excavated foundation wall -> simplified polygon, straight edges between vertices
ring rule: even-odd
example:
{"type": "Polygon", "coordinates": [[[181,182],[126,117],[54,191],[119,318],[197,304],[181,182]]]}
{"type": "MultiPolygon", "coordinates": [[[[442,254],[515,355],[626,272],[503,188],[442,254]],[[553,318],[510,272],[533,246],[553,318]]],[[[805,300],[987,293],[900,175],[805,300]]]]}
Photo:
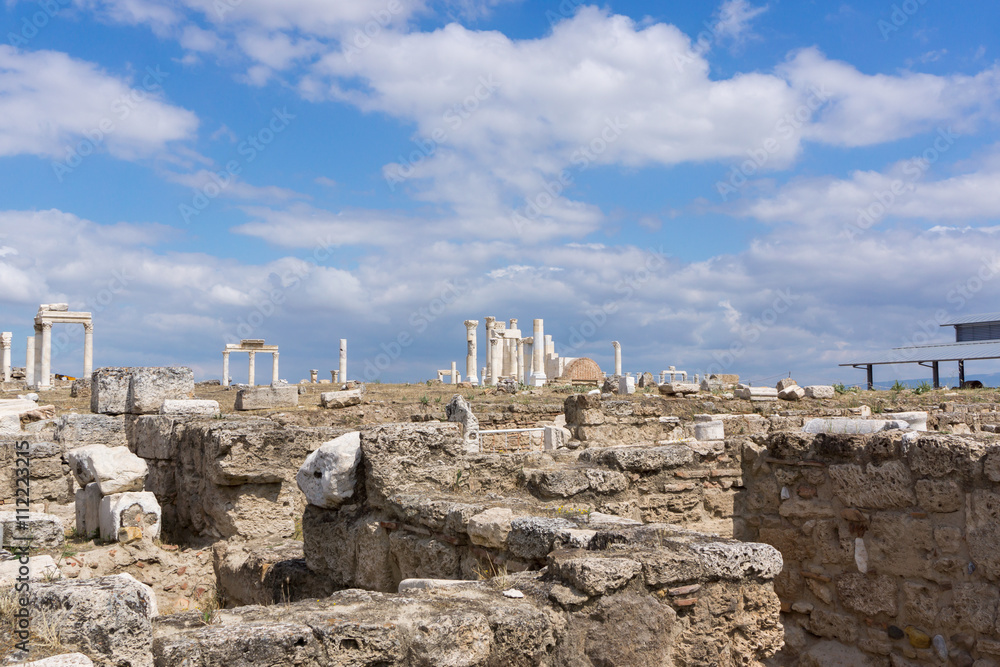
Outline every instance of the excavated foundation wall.
{"type": "Polygon", "coordinates": [[[744,519],[737,538],[774,545],[783,555],[784,567],[774,584],[781,601],[787,643],[775,664],[800,665],[951,665],[991,667],[1000,661],[1000,624],[998,618],[1000,567],[1000,438],[985,434],[967,437],[893,431],[869,436],[819,435],[780,433],[741,439],[744,491],[738,496],[736,510],[744,519]]]}

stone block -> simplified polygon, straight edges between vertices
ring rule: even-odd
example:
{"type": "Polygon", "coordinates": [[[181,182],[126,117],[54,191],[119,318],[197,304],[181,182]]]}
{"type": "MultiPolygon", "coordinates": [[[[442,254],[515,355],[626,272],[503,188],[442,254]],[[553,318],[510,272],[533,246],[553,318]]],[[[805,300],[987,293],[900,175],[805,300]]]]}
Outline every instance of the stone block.
{"type": "Polygon", "coordinates": [[[18,514],[14,511],[1,511],[0,516],[0,538],[4,547],[23,546],[30,544],[32,548],[60,547],[64,542],[64,527],[59,517],[52,514],[37,512],[21,513],[22,521],[18,521],[18,514]]]}
{"type": "Polygon", "coordinates": [[[159,409],[159,414],[182,417],[214,417],[220,414],[219,402],[212,400],[170,399],[165,399],[159,409]]]}
{"type": "Polygon", "coordinates": [[[466,452],[471,453],[478,453],[481,448],[480,428],[478,419],[473,412],[470,405],[461,395],[455,394],[445,409],[447,421],[462,424],[463,438],[466,444],[466,452]]]}
{"type": "Polygon", "coordinates": [[[320,394],[320,399],[322,407],[332,409],[336,409],[348,407],[360,404],[363,396],[363,389],[328,392],[324,392],[320,394]]]}
{"type": "Polygon", "coordinates": [[[712,441],[723,440],[725,436],[724,431],[724,421],[714,421],[700,422],[695,424],[695,438],[700,441],[712,441]]]}
{"type": "Polygon", "coordinates": [[[177,454],[177,428],[178,422],[173,416],[149,415],[130,416],[128,426],[128,437],[130,450],[140,457],[148,461],[159,460],[170,461],[174,460],[177,454]]]}
{"type": "Polygon", "coordinates": [[[673,468],[690,463],[694,460],[693,451],[688,447],[682,444],[653,447],[628,447],[592,448],[581,452],[579,461],[594,463],[629,472],[653,472],[673,468]]]}
{"type": "Polygon", "coordinates": [[[0,399],[0,417],[11,416],[20,417],[21,414],[34,410],[38,408],[36,400],[30,400],[21,398],[15,399],[0,399]]]}
{"type": "Polygon", "coordinates": [[[91,482],[82,489],[77,489],[75,493],[75,510],[77,535],[89,537],[100,532],[100,507],[102,497],[99,486],[96,482],[91,482]]]}
{"type": "Polygon", "coordinates": [[[635,560],[624,558],[609,558],[597,557],[584,551],[566,550],[552,553],[549,557],[549,571],[564,583],[590,596],[603,595],[624,586],[642,571],[642,564],[635,560]]]}
{"type": "Polygon", "coordinates": [[[547,451],[552,451],[557,449],[566,447],[567,443],[572,439],[572,434],[567,428],[556,426],[545,426],[543,433],[543,448],[547,451]]]}
{"type": "Polygon", "coordinates": [[[737,399],[756,401],[778,401],[778,392],[775,388],[769,387],[740,387],[735,390],[734,394],[737,399]]]}
{"type": "Polygon", "coordinates": [[[545,559],[555,546],[557,540],[567,532],[576,528],[576,524],[564,519],[531,517],[512,519],[511,524],[511,530],[507,537],[507,548],[516,557],[528,560],[540,560],[545,559]]]}
{"type": "Polygon", "coordinates": [[[132,369],[120,367],[107,367],[93,371],[91,386],[91,413],[118,415],[128,413],[128,392],[132,369]]]}
{"type": "Polygon", "coordinates": [[[238,391],[235,403],[235,409],[240,411],[260,409],[278,409],[294,407],[298,406],[298,387],[291,385],[266,385],[242,388],[238,391]]]}
{"type": "Polygon", "coordinates": [[[99,414],[64,414],[57,419],[54,440],[64,445],[66,449],[71,449],[88,444],[102,444],[110,447],[127,445],[124,417],[99,414]]]}
{"type": "Polygon", "coordinates": [[[101,500],[99,521],[101,538],[106,541],[114,541],[119,539],[119,531],[123,528],[140,528],[144,537],[152,541],[158,538],[161,530],[161,508],[152,492],[126,492],[106,496],[101,500]]]}
{"type": "Polygon", "coordinates": [[[635,378],[631,376],[621,376],[619,379],[618,390],[618,394],[621,395],[634,394],[636,390],[635,378]]]}
{"type": "Polygon", "coordinates": [[[975,490],[968,496],[968,507],[966,513],[966,532],[970,557],[984,572],[986,577],[994,581],[1000,578],[1000,550],[996,549],[1000,541],[1000,494],[987,490],[975,490]]]}
{"type": "MultiPolygon", "coordinates": [[[[52,557],[47,554],[28,557],[28,566],[29,570],[28,581],[48,581],[61,578],[61,572],[52,557]]],[[[22,564],[18,558],[0,562],[0,587],[10,587],[14,586],[19,576],[19,569],[22,564]]]]}
{"type": "Polygon", "coordinates": [[[77,481],[82,487],[94,481],[99,484],[102,495],[141,490],[149,469],[145,461],[131,452],[127,447],[106,447],[102,445],[88,445],[67,451],[66,458],[77,481]]]}
{"type": "Polygon", "coordinates": [[[889,461],[880,465],[868,464],[864,467],[854,464],[830,465],[828,470],[833,486],[834,494],[848,507],[872,509],[900,509],[912,506],[917,502],[913,490],[913,481],[908,467],[902,461],[889,461]]]}
{"type": "Polygon", "coordinates": [[[398,567],[401,579],[460,579],[459,556],[455,547],[443,541],[405,533],[400,531],[394,531],[389,535],[390,552],[398,567]]]}
{"type": "Polygon", "coordinates": [[[507,508],[491,508],[475,515],[469,519],[467,531],[471,542],[476,545],[499,549],[505,548],[507,537],[511,529],[511,522],[513,518],[513,512],[507,508]]]}
{"type": "Polygon", "coordinates": [[[804,388],[806,398],[817,399],[832,399],[835,395],[835,391],[832,386],[822,385],[811,385],[804,388]]]}
{"type": "Polygon", "coordinates": [[[659,393],[667,395],[678,395],[697,394],[700,390],[700,385],[695,383],[666,383],[659,386],[659,393]]]}
{"type": "Polygon", "coordinates": [[[897,590],[895,578],[887,575],[870,575],[855,573],[847,573],[837,579],[837,592],[841,602],[845,608],[868,616],[873,616],[882,613],[892,616],[897,615],[897,590]]]}
{"type": "Polygon", "coordinates": [[[72,653],[62,654],[35,661],[24,663],[23,667],[93,667],[94,663],[85,654],[78,653],[72,653]]]}
{"type": "Polygon", "coordinates": [[[796,381],[790,378],[783,378],[777,382],[775,388],[777,392],[781,392],[790,388],[798,386],[796,381]]]}
{"type": "Polygon", "coordinates": [[[815,434],[823,433],[828,434],[867,434],[896,429],[908,429],[908,423],[901,420],[884,420],[841,418],[817,418],[807,421],[803,428],[803,432],[815,434]]]}
{"type": "Polygon", "coordinates": [[[927,425],[928,413],[924,411],[912,411],[910,412],[904,412],[890,413],[885,415],[895,420],[901,420],[907,422],[909,430],[918,431],[927,431],[927,425]]]}
{"type": "Polygon", "coordinates": [[[965,496],[959,483],[953,480],[941,479],[921,479],[916,482],[916,491],[917,503],[924,511],[931,512],[945,513],[956,512],[964,506],[965,496]]]}
{"type": "Polygon", "coordinates": [[[4,415],[0,416],[0,436],[19,436],[22,432],[19,415],[4,415]]]}
{"type": "Polygon", "coordinates": [[[782,400],[791,401],[798,401],[806,397],[805,390],[802,388],[794,385],[778,392],[778,398],[782,400]]]}
{"type": "Polygon", "coordinates": [[[338,507],[347,500],[353,497],[357,480],[357,470],[361,459],[360,432],[350,432],[323,444],[316,450],[308,455],[296,476],[297,485],[306,497],[308,503],[320,507],[331,509],[338,507]]]}
{"type": "Polygon", "coordinates": [[[30,605],[34,613],[45,615],[65,650],[77,650],[94,658],[102,665],[129,665],[133,667],[153,667],[151,619],[158,614],[154,592],[127,573],[85,580],[66,579],[50,583],[37,584],[31,587],[30,605]]]}
{"type": "Polygon", "coordinates": [[[127,412],[134,414],[155,414],[159,412],[164,401],[170,399],[190,399],[194,392],[193,370],[185,367],[141,367],[131,369],[130,379],[127,394],[127,412]]]}

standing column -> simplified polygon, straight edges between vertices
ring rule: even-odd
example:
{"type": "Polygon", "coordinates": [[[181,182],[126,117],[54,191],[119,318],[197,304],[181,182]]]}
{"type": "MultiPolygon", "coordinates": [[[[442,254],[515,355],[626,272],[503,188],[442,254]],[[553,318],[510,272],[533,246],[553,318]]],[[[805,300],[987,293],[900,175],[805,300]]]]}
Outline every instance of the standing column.
{"type": "Polygon", "coordinates": [[[26,373],[26,378],[28,387],[33,387],[35,383],[34,379],[36,374],[35,371],[35,344],[36,340],[34,336],[29,336],[27,339],[26,354],[26,365],[25,369],[26,373]]]}
{"type": "Polygon", "coordinates": [[[477,368],[477,329],[479,322],[478,320],[466,320],[464,323],[467,329],[467,358],[466,371],[467,381],[474,385],[478,385],[477,368]]]}
{"type": "Polygon", "coordinates": [[[11,381],[11,356],[12,336],[12,332],[3,332],[0,336],[0,348],[2,348],[2,381],[7,382],[11,381]]]}
{"type": "Polygon", "coordinates": [[[39,386],[42,382],[41,377],[41,365],[43,345],[43,338],[40,325],[36,324],[35,329],[35,337],[34,348],[35,352],[34,357],[34,369],[35,387],[39,386]]]}
{"type": "Polygon", "coordinates": [[[248,383],[251,387],[255,385],[255,351],[249,351],[249,372],[248,383]]]}
{"type": "Polygon", "coordinates": [[[230,351],[223,351],[223,369],[222,386],[226,387],[230,385],[229,378],[229,363],[230,351]]]}
{"type": "Polygon", "coordinates": [[[48,322],[44,322],[41,326],[42,330],[41,372],[41,376],[39,382],[39,387],[47,388],[51,387],[51,334],[52,324],[48,322]]]}
{"type": "Polygon", "coordinates": [[[451,384],[455,385],[459,382],[457,370],[457,362],[452,361],[451,366],[451,384]]]}
{"type": "Polygon", "coordinates": [[[279,377],[279,352],[276,351],[272,353],[272,379],[271,381],[272,385],[278,383],[279,377]]]}
{"type": "Polygon", "coordinates": [[[516,348],[516,371],[515,378],[518,383],[524,383],[524,339],[519,337],[515,340],[516,348]]]}
{"type": "Polygon", "coordinates": [[[340,339],[339,364],[339,381],[345,384],[348,380],[347,373],[347,339],[340,339]]]}
{"type": "Polygon", "coordinates": [[[547,374],[557,375],[555,364],[554,342],[551,335],[544,335],[544,359],[543,372],[547,374]]]}
{"type": "Polygon", "coordinates": [[[492,344],[491,342],[495,335],[496,317],[486,316],[485,323],[487,340],[486,359],[486,370],[483,379],[483,385],[490,385],[494,384],[494,365],[493,361],[494,357],[492,344]]]}
{"type": "Polygon", "coordinates": [[[494,336],[494,337],[490,339],[490,356],[488,360],[488,365],[487,370],[489,378],[489,384],[494,386],[498,384],[499,379],[498,376],[496,360],[500,339],[494,336]]]}
{"type": "Polygon", "coordinates": [[[524,356],[525,364],[524,373],[521,379],[524,385],[530,385],[534,366],[533,361],[533,338],[529,337],[524,339],[524,356]]]}
{"type": "Polygon", "coordinates": [[[90,379],[93,369],[93,323],[84,323],[85,334],[84,345],[84,378],[90,379]]]}
{"type": "Polygon", "coordinates": [[[531,378],[531,385],[538,387],[544,386],[546,380],[544,355],[546,346],[545,344],[544,325],[542,319],[535,319],[533,323],[534,330],[533,359],[533,370],[531,378]]]}
{"type": "Polygon", "coordinates": [[[621,346],[619,341],[613,341],[612,345],[614,349],[614,366],[615,370],[614,373],[617,377],[622,375],[622,369],[621,346]]]}

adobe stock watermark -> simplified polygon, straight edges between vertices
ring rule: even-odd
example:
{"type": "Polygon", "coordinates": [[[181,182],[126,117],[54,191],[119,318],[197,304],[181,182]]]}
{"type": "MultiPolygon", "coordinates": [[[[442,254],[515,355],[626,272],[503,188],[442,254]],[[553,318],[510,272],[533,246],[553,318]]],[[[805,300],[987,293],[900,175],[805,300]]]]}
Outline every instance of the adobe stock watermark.
{"type": "Polygon", "coordinates": [[[29,16],[22,17],[20,30],[16,32],[10,31],[7,35],[7,40],[10,45],[16,48],[25,48],[34,37],[38,35],[63,8],[71,5],[73,0],[35,0],[42,10],[34,12],[29,16]]]}
{"type": "Polygon", "coordinates": [[[716,181],[715,188],[723,202],[727,202],[730,195],[735,194],[748,183],[748,179],[758,174],[789,140],[794,139],[796,135],[812,117],[833,95],[822,84],[819,88],[811,87],[807,99],[793,111],[787,113],[776,123],[772,134],[760,142],[758,146],[747,150],[748,159],[732,167],[726,181],[716,181]]]}
{"type": "MultiPolygon", "coordinates": [[[[532,196],[526,198],[524,207],[513,210],[510,217],[516,233],[520,235],[526,225],[539,221],[545,212],[554,205],[560,195],[574,183],[572,173],[567,169],[562,169],[554,180],[546,180],[542,190],[532,196]]],[[[613,119],[606,117],[604,126],[598,135],[585,144],[578,147],[570,156],[571,163],[577,170],[582,171],[586,169],[607,151],[609,147],[617,141],[629,126],[617,116],[613,119]]]]}
{"type": "Polygon", "coordinates": [[[65,160],[51,163],[56,178],[61,184],[65,177],[82,164],[84,158],[96,152],[109,136],[113,135],[119,124],[128,118],[136,108],[149,99],[151,93],[163,91],[162,82],[170,75],[160,70],[159,66],[146,68],[141,89],[133,88],[125,95],[115,100],[111,105],[112,114],[101,119],[96,126],[83,132],[83,138],[74,146],[67,146],[65,160]]]}
{"type": "Polygon", "coordinates": [[[208,182],[196,189],[189,204],[183,203],[179,204],[178,211],[185,224],[190,224],[192,219],[198,216],[210,205],[211,201],[218,197],[234,182],[245,166],[253,162],[276,138],[280,134],[286,130],[290,123],[296,116],[288,112],[286,108],[279,109],[273,108],[270,120],[256,132],[248,136],[237,147],[237,151],[241,158],[228,161],[222,171],[210,173],[208,182]]]}
{"type": "Polygon", "coordinates": [[[882,35],[883,41],[887,41],[892,33],[897,32],[908,23],[911,18],[926,4],[928,0],[905,0],[901,3],[892,5],[889,20],[881,19],[877,22],[877,27],[882,35]]]}
{"type": "Polygon", "coordinates": [[[921,153],[905,162],[902,167],[903,177],[892,180],[887,189],[874,192],[870,203],[857,211],[857,217],[845,230],[846,237],[853,241],[883,219],[898,202],[916,191],[918,181],[942,155],[948,152],[960,136],[952,132],[951,128],[938,130],[938,135],[930,146],[921,153]]]}
{"type": "Polygon", "coordinates": [[[720,352],[715,350],[712,355],[716,362],[710,364],[705,372],[705,377],[712,374],[722,374],[731,368],[746,353],[748,344],[754,344],[769,330],[778,322],[781,316],[788,312],[791,308],[801,297],[792,293],[790,288],[778,291],[770,306],[766,308],[756,317],[751,318],[749,323],[742,325],[739,329],[738,340],[733,341],[727,350],[720,352]]]}
{"type": "Polygon", "coordinates": [[[435,128],[426,139],[418,137],[411,139],[417,148],[407,156],[399,155],[397,162],[386,166],[382,173],[391,192],[395,192],[396,186],[413,176],[419,166],[434,155],[440,145],[446,142],[451,132],[457,131],[465,121],[477,111],[482,103],[490,99],[501,85],[491,75],[479,76],[478,84],[471,94],[445,111],[442,116],[442,124],[435,128]]]}

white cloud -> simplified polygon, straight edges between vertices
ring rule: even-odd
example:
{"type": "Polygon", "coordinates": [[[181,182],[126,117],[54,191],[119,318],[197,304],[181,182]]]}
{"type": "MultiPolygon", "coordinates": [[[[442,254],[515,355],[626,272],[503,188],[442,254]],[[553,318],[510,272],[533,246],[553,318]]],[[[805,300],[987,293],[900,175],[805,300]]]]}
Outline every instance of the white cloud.
{"type": "Polygon", "coordinates": [[[225,174],[229,180],[220,188],[220,180],[214,172],[207,170],[202,170],[193,173],[182,174],[173,172],[166,172],[165,177],[168,181],[173,182],[198,191],[204,191],[208,188],[213,192],[218,189],[218,196],[237,199],[264,201],[281,201],[297,198],[302,198],[306,196],[288,189],[275,186],[254,186],[244,182],[232,174],[225,174]]]}
{"type": "Polygon", "coordinates": [[[713,30],[719,37],[740,43],[749,37],[752,29],[751,25],[754,19],[768,10],[768,4],[760,7],[751,5],[747,0],[726,0],[718,10],[716,23],[713,30]]]}
{"type": "Polygon", "coordinates": [[[91,63],[74,59],[63,53],[48,51],[23,52],[0,44],[0,155],[30,154],[62,159],[83,140],[116,157],[127,159],[153,155],[164,150],[170,142],[192,138],[199,122],[193,112],[165,103],[162,80],[169,81],[169,73],[156,69],[137,73],[133,84],[107,74],[91,63]]]}

